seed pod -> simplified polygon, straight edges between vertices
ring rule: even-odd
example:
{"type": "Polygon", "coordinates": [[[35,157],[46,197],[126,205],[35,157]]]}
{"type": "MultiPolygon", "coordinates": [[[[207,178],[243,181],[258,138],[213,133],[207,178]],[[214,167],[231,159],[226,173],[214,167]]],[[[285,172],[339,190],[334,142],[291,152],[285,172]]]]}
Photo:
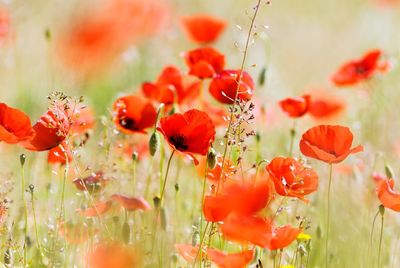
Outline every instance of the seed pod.
{"type": "Polygon", "coordinates": [[[160,198],[157,196],[156,195],[153,199],[153,203],[155,208],[159,208],[160,204],[160,198]]]}
{"type": "Polygon", "coordinates": [[[135,150],[132,154],[132,159],[133,161],[137,161],[138,159],[138,154],[135,150]]]}
{"type": "Polygon", "coordinates": [[[382,217],[384,216],[385,208],[383,205],[379,205],[379,212],[382,217]]]}
{"type": "Polygon", "coordinates": [[[157,132],[153,132],[150,138],[149,143],[149,149],[151,156],[154,156],[155,154],[159,149],[161,143],[160,140],[161,138],[159,133],[157,132]]]}
{"type": "Polygon", "coordinates": [[[214,148],[210,148],[210,149],[207,155],[207,165],[210,169],[214,169],[217,163],[217,153],[214,148]]]}

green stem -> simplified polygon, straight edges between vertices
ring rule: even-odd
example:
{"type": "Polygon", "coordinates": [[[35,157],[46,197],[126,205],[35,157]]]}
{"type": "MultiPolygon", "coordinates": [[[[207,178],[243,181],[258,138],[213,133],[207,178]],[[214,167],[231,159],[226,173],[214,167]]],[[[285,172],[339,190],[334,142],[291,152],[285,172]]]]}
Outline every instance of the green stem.
{"type": "Polygon", "coordinates": [[[325,247],[326,251],[325,258],[325,267],[328,268],[329,258],[329,237],[330,219],[330,199],[331,185],[333,169],[333,165],[332,163],[330,164],[329,173],[328,191],[327,198],[327,215],[326,234],[326,242],[325,247]]]}
{"type": "Polygon", "coordinates": [[[367,256],[370,257],[370,252],[372,247],[373,235],[374,230],[375,226],[375,224],[377,217],[379,214],[379,210],[378,210],[374,217],[372,224],[371,233],[370,231],[369,245],[368,247],[367,256]]]}
{"type": "Polygon", "coordinates": [[[43,255],[43,254],[39,237],[38,232],[37,224],[36,213],[34,197],[34,194],[32,190],[31,195],[32,211],[34,220],[34,224],[36,239],[38,248],[40,253],[40,256],[42,259],[43,255]]]}
{"type": "Polygon", "coordinates": [[[173,150],[168,160],[166,171],[163,184],[162,187],[160,197],[160,207],[162,206],[163,196],[164,198],[165,189],[170,168],[171,161],[174,154],[176,150],[173,150]]]}
{"type": "Polygon", "coordinates": [[[384,217],[382,214],[381,218],[381,222],[380,235],[379,245],[378,254],[378,268],[382,266],[380,266],[381,254],[382,242],[383,238],[384,222],[384,217]]]}
{"type": "Polygon", "coordinates": [[[24,207],[24,240],[23,238],[24,243],[23,247],[24,251],[24,260],[23,258],[24,267],[28,266],[27,265],[27,241],[26,239],[28,235],[28,210],[25,195],[25,176],[24,167],[25,156],[23,155],[21,155],[21,159],[23,156],[24,160],[22,163],[21,161],[21,191],[24,207]]]}

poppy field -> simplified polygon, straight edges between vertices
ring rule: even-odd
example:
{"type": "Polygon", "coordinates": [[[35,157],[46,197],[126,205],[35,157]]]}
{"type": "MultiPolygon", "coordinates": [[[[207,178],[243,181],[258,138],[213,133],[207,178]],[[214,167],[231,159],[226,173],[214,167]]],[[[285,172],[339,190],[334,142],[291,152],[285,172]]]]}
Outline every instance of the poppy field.
{"type": "Polygon", "coordinates": [[[338,0],[334,1],[252,0],[224,1],[152,0],[24,1],[0,1],[0,267],[136,268],[145,267],[291,268],[320,267],[400,267],[400,122],[397,111],[400,98],[400,0],[338,0]]]}

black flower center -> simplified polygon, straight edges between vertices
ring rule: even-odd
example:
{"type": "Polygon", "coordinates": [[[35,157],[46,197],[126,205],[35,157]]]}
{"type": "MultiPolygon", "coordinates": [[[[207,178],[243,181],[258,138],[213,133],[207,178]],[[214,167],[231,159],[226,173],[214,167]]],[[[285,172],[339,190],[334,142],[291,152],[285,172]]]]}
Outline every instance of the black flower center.
{"type": "Polygon", "coordinates": [[[138,129],[137,125],[136,125],[134,120],[131,118],[125,117],[123,117],[119,119],[119,122],[122,127],[126,129],[133,130],[138,130],[138,129]]]}
{"type": "Polygon", "coordinates": [[[367,67],[360,65],[358,66],[356,66],[355,71],[356,73],[361,75],[366,73],[368,71],[367,67]]]}
{"type": "Polygon", "coordinates": [[[178,135],[176,136],[172,136],[169,138],[169,142],[170,140],[171,144],[173,144],[176,149],[180,151],[184,151],[188,149],[190,147],[186,144],[185,139],[186,138],[180,135],[178,135]]]}

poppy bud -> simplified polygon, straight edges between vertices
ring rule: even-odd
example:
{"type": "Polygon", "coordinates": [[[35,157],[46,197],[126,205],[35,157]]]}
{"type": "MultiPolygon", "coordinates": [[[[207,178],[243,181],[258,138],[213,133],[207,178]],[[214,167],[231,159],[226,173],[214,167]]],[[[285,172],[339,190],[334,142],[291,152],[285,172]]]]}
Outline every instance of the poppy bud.
{"type": "Polygon", "coordinates": [[[21,154],[20,157],[20,163],[22,167],[24,166],[26,158],[26,155],[25,154],[21,154]]]}
{"type": "Polygon", "coordinates": [[[136,151],[132,153],[132,159],[133,161],[137,161],[138,159],[138,154],[136,151]]]}
{"type": "Polygon", "coordinates": [[[127,244],[129,243],[130,239],[130,227],[127,221],[125,221],[122,228],[122,240],[127,244]]]}
{"type": "Polygon", "coordinates": [[[158,150],[160,146],[160,134],[157,132],[153,132],[150,138],[149,143],[149,149],[151,156],[154,156],[155,154],[158,150]]]}
{"type": "Polygon", "coordinates": [[[384,216],[385,208],[383,205],[379,205],[379,212],[382,217],[384,216]]]}
{"type": "Polygon", "coordinates": [[[214,148],[211,147],[207,155],[207,164],[210,169],[214,169],[217,163],[217,153],[214,148]]]}
{"type": "Polygon", "coordinates": [[[259,143],[261,139],[261,136],[259,132],[257,132],[255,136],[256,138],[257,143],[259,143]]]}
{"type": "Polygon", "coordinates": [[[385,172],[387,177],[390,178],[394,178],[394,173],[391,167],[387,164],[385,164],[385,172]]]}
{"type": "Polygon", "coordinates": [[[192,236],[192,246],[194,247],[199,244],[200,239],[200,235],[198,231],[195,231],[192,236]]]}
{"type": "Polygon", "coordinates": [[[179,192],[179,185],[177,182],[175,185],[175,191],[178,192],[179,192]]]}
{"type": "Polygon", "coordinates": [[[322,233],[321,228],[322,227],[318,226],[316,232],[317,237],[319,240],[322,236],[322,233]]]}
{"type": "Polygon", "coordinates": [[[160,198],[157,196],[156,195],[153,199],[153,203],[155,207],[155,208],[159,208],[160,204],[160,198]]]}
{"type": "Polygon", "coordinates": [[[258,78],[259,82],[258,80],[260,86],[263,86],[265,82],[266,74],[266,67],[263,67],[259,75],[259,80],[258,78]]]}

